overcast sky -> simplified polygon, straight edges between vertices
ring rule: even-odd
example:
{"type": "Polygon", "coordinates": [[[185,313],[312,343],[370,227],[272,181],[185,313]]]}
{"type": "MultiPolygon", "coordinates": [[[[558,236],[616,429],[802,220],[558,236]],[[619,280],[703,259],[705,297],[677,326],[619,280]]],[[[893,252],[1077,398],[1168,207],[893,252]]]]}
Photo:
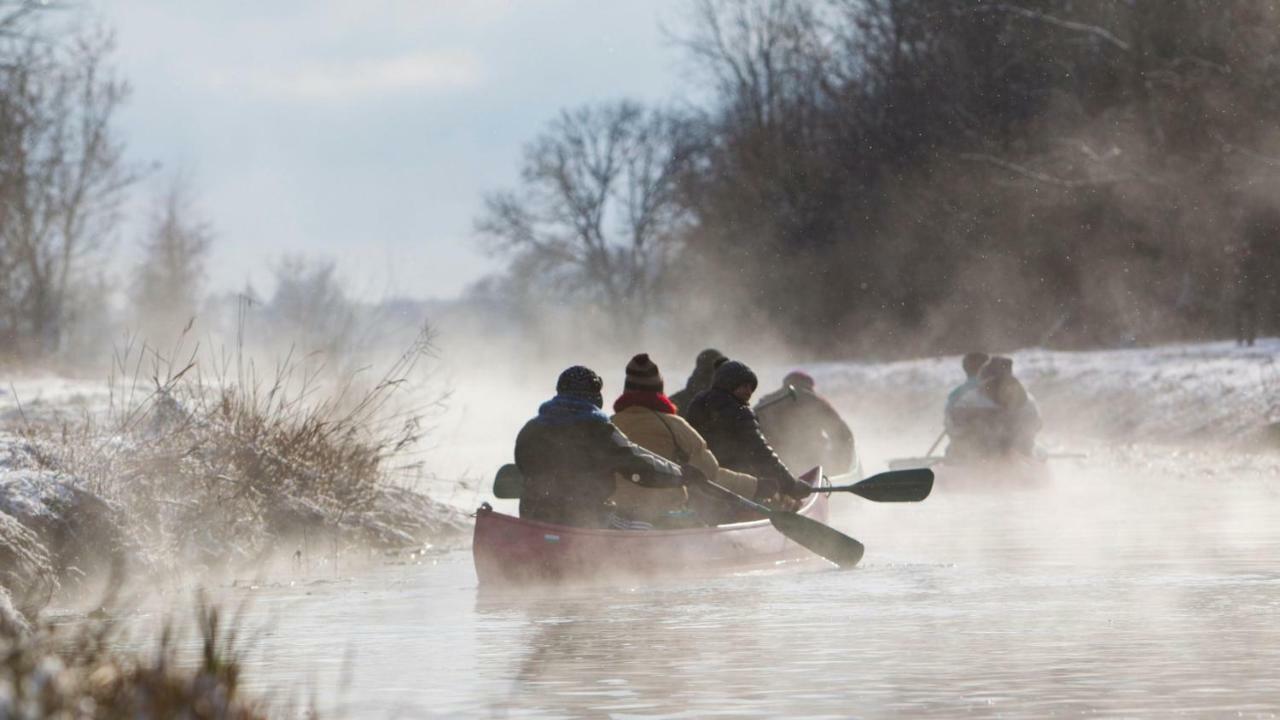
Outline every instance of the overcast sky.
{"type": "MultiPolygon", "coordinates": [[[[514,183],[522,148],[563,106],[629,97],[662,103],[682,98],[682,58],[658,27],[678,28],[686,0],[91,0],[97,14],[118,33],[118,65],[135,90],[119,126],[135,161],[161,164],[139,197],[176,169],[190,177],[202,212],[217,232],[210,270],[213,290],[237,290],[250,280],[263,291],[270,288],[269,266],[284,254],[302,252],[337,260],[353,292],[371,299],[385,296],[448,297],[495,267],[475,247],[470,230],[484,192],[514,183]]],[[[125,246],[137,245],[136,228],[131,228],[125,246]]]]}

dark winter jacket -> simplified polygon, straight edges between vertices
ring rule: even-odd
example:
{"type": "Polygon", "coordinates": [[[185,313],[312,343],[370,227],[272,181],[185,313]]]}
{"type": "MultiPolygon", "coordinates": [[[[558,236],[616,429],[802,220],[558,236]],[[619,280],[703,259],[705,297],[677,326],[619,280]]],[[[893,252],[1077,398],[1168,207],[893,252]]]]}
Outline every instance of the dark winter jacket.
{"type": "Polygon", "coordinates": [[[698,367],[690,376],[684,389],[677,392],[670,396],[670,400],[676,405],[679,415],[687,419],[688,411],[696,396],[711,387],[714,368],[710,367],[705,369],[698,367]]]}
{"type": "Polygon", "coordinates": [[[604,527],[608,509],[605,501],[615,492],[615,474],[645,487],[677,487],[685,484],[680,467],[631,443],[592,402],[566,395],[559,395],[540,406],[538,416],[526,423],[516,439],[515,461],[526,481],[520,504],[520,516],[558,524],[588,527],[604,527]]]}
{"type": "Polygon", "coordinates": [[[695,368],[690,375],[684,388],[670,396],[670,400],[676,405],[679,415],[687,418],[687,411],[697,395],[711,387],[717,367],[725,361],[724,355],[713,349],[708,349],[699,354],[695,368]]]}
{"type": "Polygon", "coordinates": [[[710,449],[723,467],[756,476],[758,480],[756,498],[766,498],[777,492],[794,493],[799,483],[778,457],[762,433],[754,411],[731,392],[723,388],[715,387],[698,395],[690,405],[687,415],[688,422],[705,438],[710,449]]]}
{"type": "Polygon", "coordinates": [[[764,435],[787,466],[803,472],[820,464],[829,475],[841,475],[853,470],[855,455],[854,434],[830,403],[813,391],[802,387],[789,387],[766,395],[757,403],[756,414],[764,435]]]}

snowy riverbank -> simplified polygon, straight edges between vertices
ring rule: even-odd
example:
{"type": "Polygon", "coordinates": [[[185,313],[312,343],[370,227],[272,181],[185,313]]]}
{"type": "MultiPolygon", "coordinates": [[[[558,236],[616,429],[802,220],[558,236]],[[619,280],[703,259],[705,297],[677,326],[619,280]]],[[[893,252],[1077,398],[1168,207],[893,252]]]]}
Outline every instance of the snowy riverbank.
{"type": "MultiPolygon", "coordinates": [[[[1064,352],[1035,349],[1014,352],[1015,371],[1040,401],[1047,427],[1052,433],[1112,441],[1253,443],[1270,441],[1269,428],[1280,420],[1280,339],[1266,338],[1252,348],[1239,348],[1229,343],[1190,344],[1131,349],[1081,352],[1064,352]]],[[[942,404],[948,390],[964,379],[957,356],[881,364],[831,363],[809,366],[823,391],[866,424],[916,426],[923,420],[941,426],[942,404]]]]}
{"type": "MultiPolygon", "coordinates": [[[[1280,419],[1280,369],[1276,364],[1280,340],[1266,339],[1253,349],[1218,343],[1086,352],[1059,352],[1036,349],[1013,353],[1016,371],[1040,400],[1049,438],[1098,449],[1117,443],[1189,444],[1275,446],[1269,429],[1280,419]]],[[[90,485],[37,459],[27,439],[0,431],[0,521],[7,553],[0,553],[1,586],[8,586],[14,602],[30,615],[60,586],[75,587],[85,578],[122,558],[101,548],[135,539],[124,559],[141,566],[165,565],[161,548],[140,547],[129,525],[139,519],[127,498],[104,489],[99,479],[90,485]],[[74,511],[87,502],[96,512],[74,511]]],[[[941,405],[947,391],[961,380],[958,357],[943,357],[883,364],[831,363],[808,366],[823,390],[849,418],[872,469],[895,452],[919,453],[941,426],[941,405]]],[[[376,545],[421,543],[432,528],[443,528],[455,536],[466,526],[458,509],[467,503],[467,497],[448,507],[412,490],[390,489],[367,510],[330,523],[308,502],[288,498],[254,507],[271,507],[280,533],[296,536],[299,523],[310,520],[344,529],[343,535],[377,537],[376,545]]],[[[102,412],[110,400],[106,382],[46,376],[7,379],[0,395],[0,430],[37,425],[53,428],[102,412]]],[[[277,531],[251,532],[245,550],[204,530],[163,536],[184,541],[169,555],[199,558],[200,564],[230,554],[240,561],[255,555],[277,531]]],[[[451,452],[472,463],[476,458],[507,456],[510,438],[493,431],[485,433],[484,448],[454,442],[451,452]]],[[[112,444],[116,458],[131,459],[139,446],[154,454],[153,442],[102,435],[100,442],[112,444]]],[[[191,499],[176,496],[150,506],[166,513],[191,499]]],[[[767,389],[784,370],[766,367],[761,377],[767,389]]],[[[429,484],[423,489],[448,504],[451,492],[429,484]]],[[[490,468],[484,465],[475,471],[485,487],[490,468]]],[[[471,387],[463,380],[459,394],[464,402],[471,387]]],[[[440,456],[444,467],[459,458],[440,456]]],[[[186,520],[175,518],[173,528],[185,527],[186,520]]],[[[217,453],[234,452],[220,444],[217,453]]],[[[162,454],[150,459],[173,460],[162,454]]]]}
{"type": "Polygon", "coordinates": [[[107,382],[29,375],[9,380],[0,396],[0,624],[22,627],[55,598],[93,610],[121,583],[181,578],[207,579],[256,571],[273,563],[330,563],[371,551],[416,552],[463,538],[466,524],[462,513],[402,484],[393,469],[396,449],[377,431],[378,417],[336,410],[320,401],[314,411],[275,390],[269,395],[216,386],[170,383],[162,391],[139,389],[136,398],[112,396],[107,382]]]}

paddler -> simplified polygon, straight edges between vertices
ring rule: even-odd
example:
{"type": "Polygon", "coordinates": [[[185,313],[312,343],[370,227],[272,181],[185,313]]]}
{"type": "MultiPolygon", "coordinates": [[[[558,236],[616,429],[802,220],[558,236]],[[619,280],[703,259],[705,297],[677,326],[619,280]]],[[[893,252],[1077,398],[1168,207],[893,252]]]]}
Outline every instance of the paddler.
{"type": "Polygon", "coordinates": [[[520,517],[557,524],[582,527],[617,527],[619,519],[608,500],[615,493],[618,480],[649,488],[678,488],[703,480],[702,473],[690,466],[681,467],[632,443],[614,426],[603,412],[602,379],[587,367],[575,366],[565,370],[558,378],[555,397],[541,405],[537,416],[527,422],[518,435],[515,446],[515,462],[525,480],[520,506],[520,517]]]}
{"type": "Polygon", "coordinates": [[[1043,425],[1036,401],[1012,372],[1013,360],[1006,357],[993,357],[983,367],[979,375],[981,393],[998,408],[992,428],[994,434],[994,451],[1006,456],[1036,457],[1036,437],[1043,425]]]}
{"type": "Polygon", "coordinates": [[[796,468],[807,468],[820,465],[831,475],[842,475],[853,470],[855,455],[854,437],[852,431],[828,401],[817,393],[815,380],[807,373],[796,370],[785,375],[781,388],[762,397],[755,406],[755,412],[764,435],[785,465],[796,468]]]}
{"type": "MultiPolygon", "coordinates": [[[[721,467],[704,438],[676,413],[676,406],[664,393],[664,381],[659,368],[647,354],[638,354],[626,365],[624,391],[613,404],[614,414],[611,420],[632,442],[675,463],[691,465],[723,487],[749,498],[756,495],[756,478],[721,467]]],[[[721,502],[695,502],[698,512],[691,510],[688,491],[685,487],[663,488],[645,487],[620,480],[611,499],[619,516],[661,527],[674,527],[711,524],[732,519],[734,513],[721,502]]]]}
{"type": "Polygon", "coordinates": [[[765,502],[774,502],[787,510],[798,506],[798,501],[810,493],[809,485],[796,479],[777,455],[761,431],[758,421],[750,406],[750,400],[758,386],[757,376],[746,364],[730,360],[715,370],[711,388],[698,395],[691,404],[686,416],[690,425],[702,435],[722,466],[757,477],[755,499],[765,502]]]}
{"type": "Polygon", "coordinates": [[[950,440],[947,452],[948,457],[954,459],[970,459],[986,454],[987,437],[992,433],[992,426],[997,409],[994,403],[981,393],[979,374],[991,357],[985,352],[970,352],[963,356],[961,365],[966,377],[965,381],[951,391],[947,398],[944,410],[944,427],[950,440]]]}
{"type": "Polygon", "coordinates": [[[687,418],[687,410],[697,395],[711,387],[715,371],[719,366],[728,360],[724,354],[715,348],[707,348],[698,354],[695,361],[695,367],[688,379],[684,388],[671,396],[672,403],[676,405],[679,416],[687,418]]]}

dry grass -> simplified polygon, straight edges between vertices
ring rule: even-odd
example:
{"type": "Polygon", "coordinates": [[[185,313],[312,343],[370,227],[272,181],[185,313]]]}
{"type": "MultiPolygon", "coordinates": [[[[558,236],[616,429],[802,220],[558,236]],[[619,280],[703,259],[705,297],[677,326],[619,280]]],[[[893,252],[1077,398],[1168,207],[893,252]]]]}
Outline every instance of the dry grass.
{"type": "MultiPolygon", "coordinates": [[[[388,505],[404,492],[392,486],[392,469],[423,435],[423,419],[443,404],[442,394],[414,402],[412,380],[432,354],[431,335],[426,329],[377,379],[366,379],[367,370],[358,370],[335,382],[313,358],[285,357],[264,378],[240,350],[200,362],[198,346],[184,353],[181,340],[169,353],[128,345],[116,354],[106,415],[61,428],[28,427],[26,432],[37,463],[71,476],[122,509],[125,523],[148,564],[162,568],[176,561],[214,567],[236,561],[260,559],[300,538],[382,546],[424,541],[436,525],[448,525],[445,508],[427,503],[437,517],[414,517],[388,505]]],[[[412,513],[422,515],[422,503],[412,513]]]]}
{"type": "Polygon", "coordinates": [[[0,626],[0,717],[20,720],[42,718],[68,719],[77,718],[129,719],[178,717],[229,720],[255,720],[277,714],[263,702],[245,697],[241,687],[241,664],[236,623],[224,624],[221,613],[201,602],[196,617],[201,636],[200,653],[194,661],[181,652],[171,628],[162,633],[155,652],[146,656],[126,654],[113,649],[115,640],[110,625],[100,622],[61,627],[44,624],[30,633],[0,626]]]}

